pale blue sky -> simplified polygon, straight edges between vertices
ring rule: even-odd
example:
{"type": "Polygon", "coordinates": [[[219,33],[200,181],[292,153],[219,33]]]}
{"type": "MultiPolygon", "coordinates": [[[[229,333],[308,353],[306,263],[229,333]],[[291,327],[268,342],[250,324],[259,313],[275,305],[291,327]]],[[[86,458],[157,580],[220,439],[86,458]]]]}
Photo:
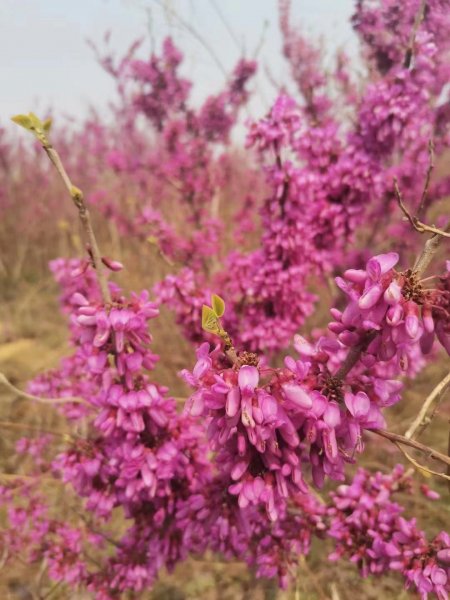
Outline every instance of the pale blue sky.
{"type": "MultiPolygon", "coordinates": [[[[136,37],[147,36],[145,48],[150,49],[151,37],[157,45],[170,32],[186,54],[185,74],[194,80],[197,100],[220,88],[224,78],[214,59],[174,15],[179,15],[194,28],[211,48],[224,68],[229,71],[240,55],[240,47],[244,47],[250,56],[260,42],[265,23],[267,24],[259,57],[262,67],[266,66],[275,78],[281,80],[286,70],[280,54],[281,43],[278,28],[277,0],[0,0],[0,122],[4,123],[12,114],[53,107],[56,113],[82,117],[90,103],[102,108],[113,98],[114,86],[109,76],[102,71],[86,42],[87,38],[100,42],[104,32],[111,30],[111,46],[119,55],[136,37]],[[232,36],[227,29],[227,25],[232,29],[232,36]]],[[[355,0],[293,0],[295,23],[311,34],[324,36],[330,49],[343,45],[351,54],[356,51],[355,39],[349,23],[355,0]]],[[[251,106],[252,112],[264,111],[273,97],[274,91],[262,72],[257,83],[258,97],[251,106]]]]}

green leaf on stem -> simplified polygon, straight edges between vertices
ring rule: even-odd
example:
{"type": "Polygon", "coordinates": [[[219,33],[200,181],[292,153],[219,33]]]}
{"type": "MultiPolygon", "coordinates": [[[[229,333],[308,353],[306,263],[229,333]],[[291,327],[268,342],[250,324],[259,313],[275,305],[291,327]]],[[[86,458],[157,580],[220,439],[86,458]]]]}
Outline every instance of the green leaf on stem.
{"type": "Polygon", "coordinates": [[[206,331],[211,333],[218,334],[220,329],[217,316],[214,310],[210,307],[206,305],[203,305],[202,310],[202,328],[206,331]]]}
{"type": "Polygon", "coordinates": [[[28,115],[22,114],[16,115],[11,118],[13,122],[33,133],[34,136],[41,142],[44,147],[49,147],[47,135],[50,129],[51,123],[51,119],[46,119],[44,122],[31,111],[28,115]]]}
{"type": "Polygon", "coordinates": [[[225,303],[223,299],[219,296],[215,294],[212,294],[211,299],[212,308],[218,318],[222,317],[225,311],[225,303]]]}
{"type": "Polygon", "coordinates": [[[15,123],[24,128],[28,130],[32,130],[32,122],[29,116],[27,115],[19,114],[12,117],[11,120],[15,123]]]}
{"type": "Polygon", "coordinates": [[[42,124],[44,132],[47,134],[49,133],[52,125],[52,119],[50,118],[48,118],[44,120],[42,124]]]}

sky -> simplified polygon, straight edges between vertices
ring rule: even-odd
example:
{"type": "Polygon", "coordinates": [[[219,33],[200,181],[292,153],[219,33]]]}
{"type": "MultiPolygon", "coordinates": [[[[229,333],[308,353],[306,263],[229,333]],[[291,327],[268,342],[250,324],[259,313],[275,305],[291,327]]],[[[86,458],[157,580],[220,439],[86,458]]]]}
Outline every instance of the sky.
{"type": "MultiPolygon", "coordinates": [[[[104,32],[111,31],[111,48],[119,57],[136,38],[144,38],[143,53],[149,52],[152,46],[157,49],[166,35],[171,34],[186,55],[183,74],[194,81],[194,101],[198,102],[209,94],[218,91],[224,83],[223,70],[230,71],[245,49],[245,55],[252,57],[257,48],[261,72],[256,84],[256,99],[251,107],[252,112],[265,113],[276,90],[268,81],[281,79],[287,69],[281,57],[281,41],[278,28],[277,0],[0,0],[0,124],[5,124],[13,114],[31,111],[41,114],[51,107],[54,113],[82,118],[91,104],[101,109],[114,99],[114,83],[98,64],[87,40],[93,40],[101,49],[104,32]]],[[[353,55],[358,47],[349,23],[355,0],[293,0],[293,22],[311,35],[324,37],[330,53],[339,45],[353,55]]]]}

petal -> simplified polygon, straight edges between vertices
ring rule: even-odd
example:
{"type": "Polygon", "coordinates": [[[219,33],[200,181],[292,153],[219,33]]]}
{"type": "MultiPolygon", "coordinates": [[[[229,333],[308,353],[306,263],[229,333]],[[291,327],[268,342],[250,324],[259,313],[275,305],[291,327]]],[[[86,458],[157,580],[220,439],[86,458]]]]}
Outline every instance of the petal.
{"type": "Polygon", "coordinates": [[[359,269],[349,269],[344,272],[343,277],[349,281],[353,282],[354,283],[364,283],[367,278],[367,273],[365,270],[359,269]]]}
{"type": "Polygon", "coordinates": [[[397,282],[393,280],[388,287],[384,293],[384,299],[388,304],[393,305],[397,304],[400,300],[402,295],[401,292],[401,288],[397,282]]]}
{"type": "Polygon", "coordinates": [[[324,414],[323,417],[324,422],[330,427],[333,428],[340,424],[341,420],[340,411],[338,404],[334,402],[329,402],[324,414]]]}
{"type": "Polygon", "coordinates": [[[248,460],[241,460],[235,464],[231,471],[231,478],[235,481],[239,480],[246,471],[248,467],[249,463],[248,460]]]}
{"type": "Polygon", "coordinates": [[[226,408],[226,414],[230,417],[234,417],[237,413],[240,407],[240,401],[241,397],[239,387],[234,387],[227,393],[226,408]]]}
{"type": "Polygon", "coordinates": [[[299,385],[291,383],[287,383],[282,385],[283,390],[287,399],[298,407],[307,410],[311,408],[313,403],[311,398],[305,390],[299,385]]]}
{"type": "Polygon", "coordinates": [[[208,357],[201,357],[197,362],[193,370],[193,373],[194,377],[198,379],[202,377],[208,370],[211,366],[211,359],[208,357]]]}
{"type": "Polygon", "coordinates": [[[345,395],[345,403],[351,414],[356,418],[360,418],[366,415],[369,411],[371,405],[369,397],[363,392],[358,392],[357,394],[347,393],[345,395]]]}
{"type": "Polygon", "coordinates": [[[257,368],[253,366],[245,365],[240,368],[238,376],[238,384],[241,389],[248,389],[253,390],[257,387],[259,379],[259,373],[257,368]]]}
{"type": "Polygon", "coordinates": [[[199,416],[203,413],[204,407],[204,400],[202,392],[197,392],[188,399],[186,403],[186,409],[189,414],[193,416],[199,416]]]}
{"type": "Polygon", "coordinates": [[[372,308],[379,300],[383,293],[383,289],[380,284],[375,284],[368,289],[360,298],[358,302],[359,308],[365,310],[372,308]]]}
{"type": "Polygon", "coordinates": [[[395,252],[389,252],[391,253],[382,254],[375,256],[374,259],[379,263],[381,270],[382,275],[386,273],[396,265],[399,259],[399,254],[395,252]]]}

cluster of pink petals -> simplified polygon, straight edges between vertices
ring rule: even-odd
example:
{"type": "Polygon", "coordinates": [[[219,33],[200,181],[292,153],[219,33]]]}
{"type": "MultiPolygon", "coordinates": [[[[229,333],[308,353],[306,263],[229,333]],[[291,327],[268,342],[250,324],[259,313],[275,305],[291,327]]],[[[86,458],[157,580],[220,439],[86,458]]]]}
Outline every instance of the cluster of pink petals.
{"type": "Polygon", "coordinates": [[[363,450],[362,434],[365,429],[377,429],[386,426],[381,409],[399,402],[402,383],[362,369],[336,385],[332,373],[337,367],[331,357],[342,352],[343,346],[337,340],[321,338],[315,346],[299,337],[295,345],[301,357],[297,360],[288,356],[282,369],[247,364],[237,367],[224,366],[220,359],[219,345],[210,352],[208,343],[203,344],[197,351],[197,362],[192,372],[183,371],[182,376],[195,390],[185,406],[189,415],[207,417],[209,442],[216,455],[222,473],[229,476],[229,493],[238,496],[238,504],[242,508],[252,505],[264,505],[269,518],[275,522],[288,500],[309,491],[304,478],[305,470],[311,470],[314,483],[321,488],[326,477],[343,481],[345,462],[354,462],[356,454],[363,450]]]}
{"type": "Polygon", "coordinates": [[[350,485],[339,486],[335,493],[331,494],[332,502],[327,512],[330,522],[327,534],[334,539],[336,546],[329,559],[336,560],[347,557],[358,566],[363,576],[382,574],[390,570],[397,571],[404,577],[406,587],[414,586],[424,600],[432,593],[442,600],[447,600],[450,587],[450,536],[443,531],[430,541],[426,539],[424,532],[417,528],[416,519],[407,520],[402,516],[403,508],[391,499],[392,493],[408,484],[404,477],[404,470],[398,466],[391,475],[376,474],[371,476],[361,468],[350,485]]]}
{"type": "MultiPolygon", "coordinates": [[[[398,222],[391,178],[397,177],[408,206],[417,209],[428,163],[428,139],[433,136],[437,158],[444,156],[450,145],[448,0],[430,0],[415,36],[409,65],[404,62],[420,0],[407,0],[401,10],[395,0],[358,1],[353,24],[362,41],[373,76],[356,92],[342,62],[331,82],[321,67],[321,53],[290,25],[289,1],[281,1],[282,44],[300,99],[281,92],[266,116],[249,124],[248,146],[257,149],[259,170],[232,179],[237,164],[230,141],[239,111],[249,98],[247,87],[257,65],[241,59],[220,93],[210,97],[196,110],[189,100],[190,83],[178,74],[183,55],[168,38],[160,55],[137,61],[132,48],[117,68],[106,58],[103,66],[116,78],[121,105],[116,107],[115,134],[96,116],[88,120],[84,132],[62,148],[70,173],[79,174],[82,185],[95,190],[90,200],[128,236],[153,244],[166,260],[186,266],[155,286],[157,303],[145,292],[124,296],[118,287],[109,283],[112,302],[103,301],[90,259],[55,260],[50,267],[62,289],[61,306],[69,321],[73,353],[55,369],[33,380],[29,392],[52,398],[81,397],[86,403],[63,405],[67,418],[77,420],[85,436],[74,438],[50,464],[45,457],[48,438],[17,444],[35,461],[35,472],[50,472],[72,486],[92,518],[106,528],[119,514],[125,517],[124,530],[111,542],[78,522],[77,526],[50,518],[45,503],[25,485],[0,489],[8,525],[0,533],[0,541],[12,557],[24,553],[30,562],[45,559],[52,579],[89,590],[99,600],[139,593],[152,585],[162,568],[170,570],[188,555],[211,551],[244,561],[261,577],[275,578],[286,588],[299,555],[308,554],[313,536],[333,539],[332,561],[348,557],[364,575],[396,571],[425,598],[432,593],[445,600],[449,593],[450,537],[442,532],[430,541],[391,497],[396,490],[408,491],[411,483],[400,468],[388,476],[359,470],[352,483],[342,485],[323,503],[310,491],[311,484],[321,488],[328,479],[344,482],[346,464],[355,462],[364,448],[364,432],[385,427],[384,409],[400,401],[399,372],[415,374],[437,338],[450,354],[450,269],[428,291],[413,271],[396,271],[399,256],[416,247],[418,236],[405,234],[407,224],[398,222]],[[194,391],[181,415],[167,389],[153,381],[150,373],[158,358],[151,350],[150,321],[158,315],[158,302],[172,309],[185,336],[196,345],[204,340],[199,312],[216,288],[228,302],[223,324],[241,353],[233,365],[219,346],[200,345],[194,369],[181,374],[194,391]],[[248,353],[284,351],[314,308],[316,297],[310,291],[311,280],[321,282],[343,264],[351,266],[337,282],[348,301],[332,311],[331,335],[311,343],[297,335],[293,342],[299,357],[286,356],[283,367],[269,368],[266,357],[248,353]],[[366,247],[384,245],[386,234],[395,232],[396,251],[371,257],[353,247],[359,226],[373,223],[366,247]],[[255,242],[230,251],[221,214],[235,211],[235,238],[254,232],[255,242]],[[341,100],[328,90],[328,84],[340,83],[351,119],[334,118],[341,100]],[[361,361],[340,377],[349,349],[364,348],[361,361]],[[254,191],[265,177],[265,198],[261,203],[254,191]],[[101,555],[94,567],[87,558],[92,545],[101,555]],[[171,222],[175,206],[180,226],[171,222]]],[[[421,217],[428,222],[430,205],[450,189],[448,177],[430,185],[421,217]]],[[[0,144],[0,183],[10,167],[10,157],[0,144]]],[[[12,203],[0,184],[0,207],[6,212],[12,203]]],[[[112,272],[122,268],[119,262],[101,259],[112,272]]],[[[422,485],[422,494],[433,500],[437,493],[422,485]]],[[[24,180],[30,186],[31,176],[24,168],[24,180]]]]}
{"type": "Polygon", "coordinates": [[[328,327],[337,335],[340,342],[348,347],[355,346],[372,337],[362,361],[367,365],[372,365],[379,361],[388,361],[396,357],[399,365],[404,370],[408,369],[409,348],[419,343],[423,352],[430,352],[432,345],[435,331],[444,348],[449,351],[449,339],[445,329],[447,313],[445,308],[446,300],[446,291],[437,289],[429,291],[423,287],[413,271],[397,272],[394,268],[399,259],[398,253],[391,252],[373,257],[367,263],[365,269],[351,269],[346,271],[342,278],[337,278],[337,283],[348,297],[348,303],[343,311],[332,309],[334,320],[328,327]],[[442,311],[433,307],[443,305],[442,311]],[[435,321],[440,325],[436,328],[435,321]],[[439,315],[444,317],[439,321],[439,315]],[[438,315],[435,320],[434,313],[438,315]]]}

